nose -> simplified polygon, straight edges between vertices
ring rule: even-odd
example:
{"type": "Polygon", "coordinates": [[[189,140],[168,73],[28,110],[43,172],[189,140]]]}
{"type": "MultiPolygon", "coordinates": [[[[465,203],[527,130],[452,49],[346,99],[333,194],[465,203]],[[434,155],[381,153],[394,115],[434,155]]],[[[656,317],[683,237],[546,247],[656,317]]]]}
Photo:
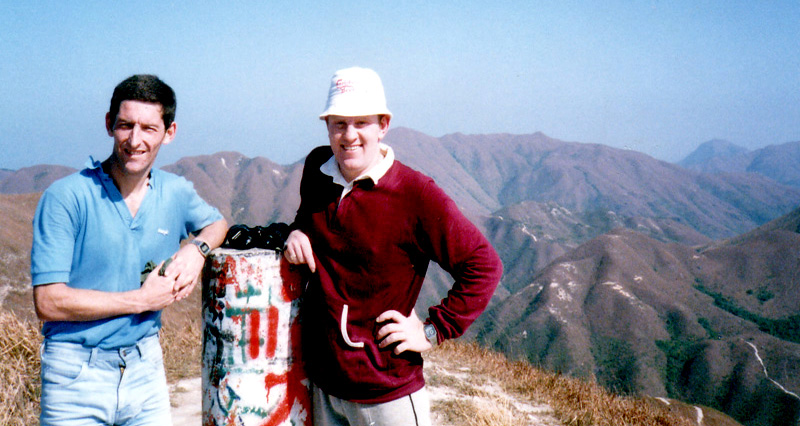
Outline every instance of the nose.
{"type": "Polygon", "coordinates": [[[350,124],[345,129],[343,133],[343,136],[345,140],[350,141],[355,141],[357,138],[357,132],[355,126],[350,124]]]}
{"type": "Polygon", "coordinates": [[[138,145],[142,138],[142,131],[141,127],[137,123],[137,125],[132,126],[128,136],[128,141],[130,145],[134,146],[138,145]]]}

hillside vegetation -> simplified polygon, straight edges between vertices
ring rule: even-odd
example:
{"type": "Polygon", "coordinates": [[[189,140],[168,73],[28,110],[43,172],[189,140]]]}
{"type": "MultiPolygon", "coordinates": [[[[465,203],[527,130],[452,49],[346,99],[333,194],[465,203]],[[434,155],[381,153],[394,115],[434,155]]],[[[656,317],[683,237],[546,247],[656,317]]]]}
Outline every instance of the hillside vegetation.
{"type": "Polygon", "coordinates": [[[522,359],[550,370],[598,381],[604,386],[625,394],[665,396],[717,408],[750,425],[794,425],[800,412],[800,399],[795,391],[800,385],[800,334],[798,330],[800,235],[795,230],[800,222],[800,210],[778,220],[789,229],[766,225],[757,232],[702,248],[657,241],[631,230],[619,229],[594,239],[560,257],[532,277],[529,284],[495,304],[471,329],[478,341],[515,359],[522,359]]]}

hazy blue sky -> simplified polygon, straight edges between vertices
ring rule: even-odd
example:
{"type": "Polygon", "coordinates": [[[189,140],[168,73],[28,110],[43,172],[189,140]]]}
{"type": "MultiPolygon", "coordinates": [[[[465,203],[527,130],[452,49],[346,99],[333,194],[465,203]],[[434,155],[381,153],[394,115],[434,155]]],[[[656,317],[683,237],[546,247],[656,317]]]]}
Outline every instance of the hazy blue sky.
{"type": "Polygon", "coordinates": [[[330,76],[338,69],[355,65],[373,68],[382,76],[395,126],[405,126],[436,137],[451,133],[543,133],[562,140],[604,144],[639,151],[674,162],[708,139],[721,138],[751,148],[800,140],[800,1],[518,1],[450,1],[338,2],[266,1],[194,2],[22,1],[0,0],[0,168],[14,169],[44,163],[81,167],[90,154],[106,159],[112,146],[104,128],[104,117],[114,85],[134,73],[156,73],[178,92],[177,139],[161,151],[160,166],[186,156],[236,150],[250,157],[263,156],[285,165],[301,159],[313,146],[327,143],[325,128],[317,118],[324,106],[330,76]]]}

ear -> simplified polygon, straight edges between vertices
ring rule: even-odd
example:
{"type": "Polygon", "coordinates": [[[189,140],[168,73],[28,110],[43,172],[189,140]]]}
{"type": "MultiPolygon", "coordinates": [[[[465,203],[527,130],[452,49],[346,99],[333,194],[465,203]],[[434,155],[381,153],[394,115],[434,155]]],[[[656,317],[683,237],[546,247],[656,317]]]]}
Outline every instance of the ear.
{"type": "Polygon", "coordinates": [[[174,139],[177,129],[177,124],[176,122],[172,122],[170,126],[166,129],[164,139],[162,140],[162,144],[168,144],[174,139]]]}
{"type": "Polygon", "coordinates": [[[381,139],[385,136],[389,129],[391,118],[391,116],[387,115],[382,115],[379,117],[380,131],[380,135],[381,139]]]}
{"type": "Polygon", "coordinates": [[[115,124],[111,122],[111,119],[110,112],[108,112],[105,117],[105,122],[106,128],[108,135],[113,137],[113,124],[115,124]]]}

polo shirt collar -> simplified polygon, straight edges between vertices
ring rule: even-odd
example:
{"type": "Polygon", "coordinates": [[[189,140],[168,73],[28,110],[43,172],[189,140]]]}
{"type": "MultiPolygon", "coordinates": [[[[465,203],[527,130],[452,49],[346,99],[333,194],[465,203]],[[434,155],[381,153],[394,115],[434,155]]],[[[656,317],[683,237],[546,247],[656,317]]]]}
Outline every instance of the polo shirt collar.
{"type": "MultiPolygon", "coordinates": [[[[111,180],[111,176],[104,171],[102,167],[102,161],[95,160],[93,156],[90,155],[87,161],[84,166],[86,168],[94,171],[99,174],[99,176],[105,179],[111,180]]],[[[153,175],[152,170],[149,173],[147,186],[150,188],[153,188],[153,175]]]]}
{"type": "Polygon", "coordinates": [[[89,156],[89,157],[84,167],[90,169],[102,169],[102,162],[94,159],[93,156],[89,156]]]}
{"type": "Polygon", "coordinates": [[[364,173],[348,183],[339,169],[334,155],[329,160],[320,167],[320,171],[324,174],[333,177],[333,182],[345,188],[345,193],[352,189],[353,183],[362,180],[368,179],[372,180],[374,185],[377,185],[379,180],[388,172],[394,161],[394,157],[393,148],[383,143],[379,143],[379,149],[383,157],[376,165],[369,169],[364,173]]]}

